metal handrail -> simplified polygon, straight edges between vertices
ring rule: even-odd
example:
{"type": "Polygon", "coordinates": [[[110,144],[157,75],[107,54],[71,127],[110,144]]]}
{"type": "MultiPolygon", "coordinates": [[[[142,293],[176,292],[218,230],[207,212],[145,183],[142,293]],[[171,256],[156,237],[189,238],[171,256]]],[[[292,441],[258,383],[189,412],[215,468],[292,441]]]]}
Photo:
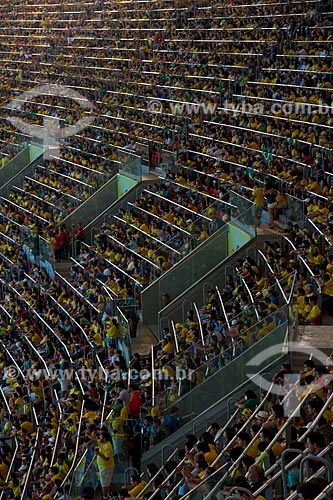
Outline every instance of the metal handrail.
{"type": "MultiPolygon", "coordinates": [[[[307,221],[312,227],[313,225],[314,231],[318,232],[318,233],[321,237],[325,239],[326,242],[330,245],[331,245],[330,241],[327,237],[326,234],[321,231],[314,222],[313,220],[308,218],[307,221]]],[[[325,201],[328,201],[326,198],[325,201]]],[[[331,175],[333,175],[332,173],[331,175]]]]}
{"type": "Polygon", "coordinates": [[[155,346],[151,345],[151,359],[152,375],[151,379],[152,391],[152,397],[151,401],[153,408],[155,405],[155,381],[154,366],[155,368],[154,359],[154,347],[155,346]]]}
{"type": "Polygon", "coordinates": [[[234,486],[229,492],[230,498],[234,499],[235,498],[233,494],[233,493],[237,493],[239,491],[245,493],[250,497],[250,500],[254,500],[255,497],[254,496],[250,490],[246,488],[234,486]]]}
{"type": "Polygon", "coordinates": [[[302,450],[294,448],[288,448],[282,451],[280,459],[282,476],[282,486],[283,490],[284,498],[287,498],[288,494],[287,481],[287,471],[285,466],[284,461],[285,456],[291,453],[295,454],[296,453],[300,456],[302,456],[304,452],[302,450]]]}
{"type": "MultiPolygon", "coordinates": [[[[116,309],[119,315],[127,326],[127,332],[130,330],[129,325],[128,319],[122,310],[120,306],[117,306],[116,309]]],[[[127,333],[127,335],[130,339],[130,337],[127,333]]]]}
{"type": "Polygon", "coordinates": [[[332,493],[333,486],[333,482],[330,483],[330,484],[326,486],[322,492],[323,493],[318,494],[314,500],[329,500],[330,496],[326,495],[327,492],[328,494],[332,493]]]}
{"type": "MultiPolygon", "coordinates": [[[[227,421],[222,428],[219,429],[214,438],[214,442],[217,444],[219,439],[221,436],[230,425],[234,420],[238,414],[239,413],[239,409],[237,408],[234,412],[227,420],[227,421]]],[[[236,398],[235,399],[236,401],[236,398]]]]}
{"type": "MultiPolygon", "coordinates": [[[[74,455],[71,466],[70,467],[61,485],[61,487],[65,485],[74,467],[75,462],[78,454],[79,448],[79,444],[80,438],[79,440],[80,435],[83,417],[84,407],[84,400],[82,400],[81,409],[79,420],[79,424],[77,433],[77,437],[76,442],[74,455]]],[[[79,382],[81,389],[82,394],[84,394],[81,383],[79,378],[76,373],[78,382],[79,382]]]]}
{"type": "MultiPolygon", "coordinates": [[[[243,316],[243,312],[240,312],[235,316],[231,319],[235,319],[236,321],[243,316]]],[[[282,281],[286,279],[295,273],[290,273],[290,274],[282,278],[282,281]]],[[[275,283],[271,285],[270,285],[268,289],[269,290],[274,288],[276,284],[275,283]]],[[[258,321],[258,322],[251,326],[251,328],[260,323],[261,323],[261,320],[258,321]]],[[[232,303],[232,299],[231,299],[226,303],[230,305],[232,303]]],[[[284,307],[284,305],[283,304],[280,308],[273,312],[275,313],[280,309],[284,307]]],[[[230,329],[230,324],[229,327],[230,329]]],[[[272,312],[271,314],[273,314],[272,312]]],[[[253,306],[254,308],[254,305],[253,306]]]]}
{"type": "MultiPolygon", "coordinates": [[[[227,444],[220,452],[215,459],[211,465],[212,468],[223,456],[230,447],[235,443],[237,439],[237,435],[241,432],[245,431],[250,421],[255,420],[256,415],[261,409],[264,405],[270,394],[273,388],[274,383],[272,383],[267,392],[265,396],[248,420],[242,425],[238,432],[227,444]]],[[[232,470],[239,464],[241,460],[243,455],[231,465],[223,476],[208,494],[207,498],[214,494],[218,490],[232,470]]],[[[259,435],[260,431],[252,438],[250,443],[246,447],[244,450],[244,455],[249,450],[259,435]]],[[[228,466],[228,464],[225,465],[228,466]]]]}
{"type": "MultiPolygon", "coordinates": [[[[223,200],[224,199],[217,198],[204,192],[199,191],[191,186],[190,185],[186,185],[186,190],[195,191],[193,192],[199,193],[205,197],[213,200],[213,203],[218,202],[232,208],[237,208],[237,206],[223,200]]],[[[174,184],[178,187],[185,189],[185,187],[181,184],[177,183],[175,180],[171,179],[167,179],[169,183],[174,184]]],[[[183,168],[187,170],[194,171],[204,176],[208,176],[205,174],[194,169],[190,169],[185,166],[180,167],[183,168]]],[[[165,179],[161,177],[158,178],[165,180],[165,179]]]]}
{"type": "MultiPolygon", "coordinates": [[[[70,164],[77,168],[84,170],[88,170],[90,173],[99,175],[104,176],[105,174],[104,172],[100,172],[99,170],[92,169],[84,165],[76,163],[61,157],[59,157],[52,155],[52,159],[60,161],[67,164],[70,164]]],[[[90,187],[94,187],[93,186],[78,180],[74,178],[74,179],[69,176],[67,176],[56,171],[53,171],[56,173],[60,175],[62,175],[69,178],[69,179],[77,181],[90,187]]]]}
{"type": "MultiPolygon", "coordinates": [[[[299,439],[299,441],[304,441],[307,436],[311,433],[313,428],[315,427],[329,407],[332,405],[333,401],[333,392],[328,399],[326,401],[311,425],[311,427],[306,430],[299,439]]],[[[327,378],[327,375],[322,377],[323,379],[327,378]]],[[[305,396],[311,395],[311,391],[305,396]]],[[[314,388],[313,391],[314,392],[318,389],[314,388]]],[[[302,401],[303,402],[305,401],[305,397],[302,401]]]]}
{"type": "MultiPolygon", "coordinates": [[[[15,435],[14,439],[15,443],[15,448],[12,457],[10,465],[9,465],[5,480],[5,484],[7,484],[9,482],[13,467],[14,467],[14,463],[16,459],[16,455],[17,455],[19,448],[18,440],[17,439],[15,435]]],[[[2,500],[3,497],[5,493],[5,488],[3,488],[0,494],[0,500],[2,500]]]]}
{"type": "MultiPolygon", "coordinates": [[[[55,395],[58,404],[60,420],[61,422],[62,413],[61,406],[58,399],[56,392],[55,395]]],[[[15,362],[10,353],[8,353],[9,357],[10,357],[17,368],[19,372],[23,377],[23,374],[20,369],[15,362]]],[[[79,378],[76,373],[76,375],[77,379],[80,386],[81,392],[83,395],[84,393],[83,388],[81,382],[79,378]]],[[[56,443],[55,444],[52,456],[52,464],[54,461],[56,450],[56,443]]],[[[59,425],[57,432],[57,438],[56,442],[60,439],[60,434],[61,430],[59,425]]],[[[83,401],[82,405],[80,422],[81,422],[84,403],[83,401]]],[[[41,357],[38,352],[39,351],[33,350],[37,352],[39,358],[42,358],[41,357]]],[[[13,291],[17,293],[16,290],[9,286],[13,291]]],[[[48,367],[46,367],[46,370],[48,374],[49,372],[48,367]]],[[[47,322],[43,321],[45,325],[49,326],[45,323],[47,322]]],[[[28,477],[30,473],[30,469],[27,476],[28,477]]],[[[34,311],[35,315],[36,313],[39,318],[39,315],[34,311]]],[[[67,350],[67,354],[69,355],[69,353],[67,350]]],[[[28,344],[31,345],[30,341],[28,344]]],[[[32,408],[34,412],[34,408],[32,407],[32,408]]],[[[48,328],[52,330],[50,327],[48,328]]],[[[57,336],[56,336],[58,340],[59,340],[57,336]]],[[[67,474],[66,479],[68,476],[67,474]]],[[[34,281],[33,278],[32,281],[34,281]]],[[[70,356],[69,357],[71,360],[70,356]]],[[[79,428],[80,430],[80,425],[79,428]]],[[[78,440],[77,443],[78,445],[78,440]]]]}
{"type": "MultiPolygon", "coordinates": [[[[257,414],[261,409],[264,405],[268,399],[275,383],[272,383],[264,397],[257,407],[251,415],[249,419],[245,422],[239,430],[238,433],[245,431],[247,427],[249,422],[255,419],[257,414]]],[[[215,459],[211,465],[214,466],[222,457],[225,452],[235,443],[237,439],[237,435],[235,435],[226,446],[215,459]]],[[[247,446],[244,451],[244,454],[249,449],[255,441],[256,435],[252,440],[247,446]]],[[[227,472],[231,472],[234,468],[239,463],[240,459],[237,460],[230,468],[227,472]]]]}
{"type": "MultiPolygon", "coordinates": [[[[265,476],[270,478],[266,483],[255,492],[255,496],[262,494],[266,487],[272,484],[281,477],[282,473],[281,468],[273,477],[272,474],[279,465],[279,463],[276,463],[266,471],[265,476]]],[[[284,425],[281,429],[284,431],[292,420],[292,419],[297,413],[305,401],[305,397],[293,412],[284,425]]],[[[300,457],[297,457],[286,466],[286,470],[290,470],[294,465],[300,461],[300,457]]],[[[320,412],[314,421],[311,427],[314,427],[321,417],[327,407],[326,406],[325,410],[320,412]]],[[[303,435],[297,440],[300,442],[304,441],[304,435],[303,435]]],[[[333,393],[328,401],[330,405],[333,400],[333,393]]],[[[311,428],[303,434],[309,435],[307,434],[313,431],[311,428]]],[[[329,447],[325,448],[326,452],[330,449],[329,447]]],[[[322,451],[321,453],[317,455],[321,456],[322,451]]],[[[307,397],[310,395],[308,393],[307,397]]]]}
{"type": "Polygon", "coordinates": [[[127,206],[128,204],[132,209],[140,211],[146,214],[157,219],[162,223],[162,222],[181,232],[186,234],[187,236],[191,236],[191,233],[176,225],[175,225],[153,213],[149,212],[141,207],[134,204],[130,202],[127,202],[127,206]]]}
{"type": "Polygon", "coordinates": [[[101,426],[103,423],[106,419],[104,419],[105,414],[106,404],[108,393],[108,392],[105,387],[104,391],[104,395],[102,405],[101,417],[100,422],[101,420],[101,426]]]}
{"type": "Polygon", "coordinates": [[[25,379],[24,375],[22,371],[18,365],[14,358],[8,350],[4,345],[1,341],[1,343],[2,345],[5,350],[6,354],[10,359],[12,363],[15,367],[19,374],[22,378],[23,380],[25,379]]]}
{"type": "Polygon", "coordinates": [[[156,196],[158,198],[166,201],[170,204],[172,204],[183,210],[184,210],[200,218],[200,217],[207,220],[209,222],[211,222],[211,218],[208,217],[195,211],[183,206],[172,200],[170,200],[154,192],[147,189],[145,189],[144,192],[146,192],[152,196],[156,196]]]}
{"type": "MultiPolygon", "coordinates": [[[[319,462],[324,462],[325,464],[326,460],[322,458],[327,452],[332,450],[331,449],[333,444],[331,441],[330,445],[320,452],[318,455],[314,456],[314,459],[319,462]]],[[[310,481],[310,480],[318,477],[325,471],[325,467],[323,466],[310,477],[304,482],[306,483],[310,481]]],[[[290,493],[286,500],[296,500],[297,496],[297,491],[293,491],[295,492],[290,493]]],[[[324,496],[324,500],[328,499],[324,496]]],[[[304,457],[305,460],[308,457],[304,457]]],[[[329,461],[327,465],[330,465],[329,461]]]]}
{"type": "MultiPolygon", "coordinates": [[[[236,343],[238,344],[234,344],[227,349],[229,350],[220,353],[213,358],[208,361],[208,363],[210,363],[216,359],[224,355],[229,351],[232,353],[234,352],[237,346],[238,345],[242,345],[242,340],[240,340],[236,343]]],[[[268,317],[275,316],[276,313],[285,309],[285,305],[283,306],[277,310],[271,313],[268,317]]],[[[255,329],[261,324],[261,320],[260,322],[255,324],[251,326],[251,330],[255,331],[255,329]]],[[[158,396],[160,397],[164,395],[162,394],[167,394],[167,391],[162,391],[158,396]]],[[[204,368],[205,366],[205,362],[204,364],[195,370],[199,370],[204,368]]],[[[147,401],[143,407],[143,408],[147,406],[147,405],[151,403],[151,401],[147,401]]],[[[200,343],[197,344],[200,348],[200,343]]]]}
{"type": "MultiPolygon", "coordinates": [[[[101,258],[105,260],[105,261],[119,272],[124,275],[131,280],[135,282],[135,284],[141,287],[143,285],[132,276],[112,262],[105,257],[99,257],[101,258]]],[[[75,264],[76,265],[80,267],[86,271],[86,268],[80,264],[72,257],[71,258],[71,259],[75,264]]],[[[87,244],[83,242],[80,243],[86,246],[91,252],[91,247],[87,244]]],[[[99,256],[97,251],[93,249],[94,252],[99,256]]],[[[89,302],[88,303],[91,305],[89,302]]]]}
{"type": "MultiPolygon", "coordinates": [[[[224,355],[230,350],[231,353],[235,346],[231,346],[228,350],[223,352],[224,353],[220,353],[213,358],[206,361],[205,362],[202,366],[198,367],[194,372],[201,370],[208,364],[224,355]]],[[[168,388],[157,395],[157,397],[160,397],[167,394],[168,392],[168,388]]],[[[148,400],[141,408],[143,409],[151,405],[151,400],[148,400]]],[[[242,341],[240,340],[237,344],[241,345],[242,341]]],[[[175,382],[175,383],[172,387],[176,386],[178,382],[175,382]]],[[[196,344],[194,345],[196,346],[200,346],[200,343],[196,344]]],[[[173,404],[169,405],[173,407],[173,404]]]]}
{"type": "Polygon", "coordinates": [[[29,339],[28,337],[24,336],[24,339],[25,341],[35,353],[40,360],[44,367],[46,373],[49,378],[50,376],[50,372],[47,364],[44,358],[43,358],[35,347],[29,339]]]}
{"type": "MultiPolygon", "coordinates": [[[[19,447],[18,442],[16,436],[14,436],[15,446],[15,450],[14,450],[10,465],[9,466],[5,480],[6,484],[9,480],[10,476],[19,447]]],[[[9,417],[10,421],[11,419],[11,415],[12,413],[10,407],[3,391],[2,387],[0,387],[0,393],[1,395],[7,410],[9,417]]],[[[3,489],[0,494],[0,500],[2,500],[5,490],[3,489]]]]}
{"type": "MultiPolygon", "coordinates": [[[[312,426],[301,436],[298,438],[298,442],[303,442],[306,436],[310,433],[322,416],[326,409],[333,400],[333,398],[331,398],[328,405],[323,408],[319,413],[313,422],[312,426]]],[[[270,468],[265,471],[265,476],[267,477],[271,477],[275,470],[280,464],[280,460],[274,464],[270,468]]],[[[296,457],[291,463],[286,465],[286,470],[289,470],[291,464],[293,464],[297,463],[300,459],[296,457]]],[[[274,476],[274,478],[278,479],[280,477],[279,473],[274,476]]],[[[289,392],[293,392],[292,388],[289,392]]],[[[302,405],[304,401],[303,399],[302,403],[302,405]]],[[[300,452],[301,454],[301,450],[299,450],[300,452]]]]}
{"type": "Polygon", "coordinates": [[[100,314],[100,311],[83,296],[73,285],[60,274],[56,271],[55,270],[55,274],[59,280],[63,281],[67,286],[73,290],[76,295],[77,295],[82,299],[93,309],[94,309],[97,314],[100,314]]]}
{"type": "MultiPolygon", "coordinates": [[[[74,468],[72,476],[70,483],[69,489],[69,493],[71,492],[75,478],[75,474],[78,469],[83,461],[85,459],[88,452],[88,448],[87,447],[84,451],[83,455],[81,457],[74,468]]],[[[83,480],[83,478],[79,484],[80,487],[81,485],[83,480]]]]}
{"type": "Polygon", "coordinates": [[[126,251],[128,251],[132,253],[142,260],[143,260],[157,269],[160,269],[160,267],[145,257],[139,254],[120,241],[116,239],[116,238],[109,234],[107,234],[108,239],[112,240],[114,243],[126,249],[126,251]]]}
{"type": "Polygon", "coordinates": [[[176,355],[179,353],[179,349],[178,340],[176,332],[175,325],[173,320],[170,321],[170,322],[172,333],[173,334],[175,347],[176,355]]]}
{"type": "Polygon", "coordinates": [[[11,417],[11,412],[12,414],[10,407],[3,391],[2,387],[0,387],[0,393],[4,402],[4,403],[6,407],[7,412],[11,417]]]}
{"type": "Polygon", "coordinates": [[[69,359],[72,364],[73,362],[73,361],[69,352],[68,348],[64,342],[58,337],[54,331],[42,317],[30,306],[34,313],[39,319],[56,338],[59,343],[61,344],[69,359]]]}
{"type": "Polygon", "coordinates": [[[138,232],[142,233],[145,236],[159,244],[161,247],[165,248],[174,253],[180,256],[180,252],[170,246],[157,238],[148,233],[147,233],[140,228],[120,217],[114,215],[113,218],[118,221],[129,226],[131,228],[138,232]]]}
{"type": "Polygon", "coordinates": [[[297,276],[297,272],[295,272],[294,275],[289,295],[287,302],[288,305],[290,305],[293,299],[293,294],[295,287],[297,276]]]}
{"type": "Polygon", "coordinates": [[[106,379],[106,372],[103,365],[100,360],[98,355],[95,351],[95,348],[84,330],[81,325],[77,322],[75,318],[74,319],[64,307],[60,304],[57,301],[52,295],[48,295],[53,301],[63,312],[72,321],[81,332],[87,345],[90,347],[100,369],[104,374],[104,375],[106,379]]]}
{"type": "Polygon", "coordinates": [[[327,460],[322,457],[318,457],[317,455],[310,454],[302,458],[300,466],[300,480],[302,483],[305,479],[305,473],[309,474],[309,463],[308,465],[309,460],[316,460],[317,462],[321,462],[327,469],[328,481],[330,482],[332,479],[332,475],[333,467],[331,463],[327,460]],[[305,468],[304,469],[303,465],[306,464],[305,468]]]}
{"type": "Polygon", "coordinates": [[[112,290],[109,286],[99,279],[97,278],[96,280],[103,288],[110,299],[111,301],[119,299],[119,297],[117,293],[112,290]]]}
{"type": "Polygon", "coordinates": [[[51,466],[54,464],[57,448],[59,442],[62,429],[63,417],[63,413],[59,399],[58,395],[56,390],[54,388],[54,393],[59,413],[59,419],[58,421],[59,423],[55,440],[53,450],[51,461],[51,466]]]}
{"type": "Polygon", "coordinates": [[[203,329],[202,325],[198,308],[196,304],[196,303],[193,302],[193,308],[197,316],[198,320],[199,329],[201,338],[201,342],[204,347],[205,345],[205,339],[203,331],[203,329]]]}
{"type": "MultiPolygon", "coordinates": [[[[166,461],[162,460],[162,464],[156,473],[147,483],[143,489],[140,493],[140,498],[142,498],[144,494],[150,487],[162,472],[164,467],[164,464],[172,459],[177,452],[178,452],[178,448],[177,448],[167,457],[166,461]]],[[[175,447],[173,446],[169,445],[173,448],[175,447]]]]}
{"type": "Polygon", "coordinates": [[[312,270],[308,264],[300,254],[298,253],[296,248],[290,240],[284,235],[283,237],[294,250],[295,250],[297,257],[302,263],[307,270],[311,278],[316,282],[318,289],[318,293],[321,293],[321,288],[320,284],[316,278],[312,270]]]}
{"type": "Polygon", "coordinates": [[[281,294],[285,300],[286,303],[288,303],[288,300],[282,287],[279,280],[277,278],[274,271],[267,260],[267,259],[264,253],[260,250],[258,250],[258,254],[262,257],[269,271],[275,280],[278,287],[281,293],[281,294]]]}
{"type": "MultiPolygon", "coordinates": [[[[66,194],[60,189],[58,189],[50,185],[43,183],[37,179],[34,178],[27,175],[26,174],[25,178],[27,181],[35,183],[43,187],[52,191],[54,191],[58,194],[66,194]]],[[[39,168],[45,168],[43,167],[36,167],[39,168]]],[[[69,196],[71,196],[70,194],[69,196]]]]}
{"type": "MultiPolygon", "coordinates": [[[[165,479],[164,478],[163,484],[167,483],[172,477],[177,469],[178,469],[183,465],[186,460],[186,455],[185,457],[180,460],[180,461],[173,470],[169,473],[165,479]]],[[[175,486],[164,500],[167,500],[179,485],[182,480],[179,482],[178,482],[176,486],[175,486]]],[[[159,489],[156,489],[149,498],[149,500],[150,500],[156,496],[158,493],[159,495],[159,489]]]]}
{"type": "MultiPolygon", "coordinates": [[[[191,494],[196,491],[209,480],[215,476],[219,476],[223,470],[227,468],[228,464],[226,463],[227,464],[223,464],[220,468],[216,469],[213,473],[205,478],[188,492],[184,495],[179,498],[178,500],[186,500],[190,493],[191,494]]],[[[164,500],[169,500],[170,497],[171,499],[171,494],[173,494],[173,489],[167,496],[164,500]]],[[[208,495],[212,493],[215,489],[215,486],[208,494],[208,495]]],[[[215,465],[211,464],[211,468],[215,465]]],[[[220,482],[219,480],[217,484],[221,483],[220,482]]],[[[181,483],[184,480],[182,479],[181,483]]],[[[206,498],[208,497],[203,497],[206,498]]]]}
{"type": "Polygon", "coordinates": [[[59,211],[61,212],[64,210],[59,206],[55,205],[55,204],[43,199],[43,198],[40,197],[17,186],[12,186],[12,189],[15,189],[20,192],[25,194],[26,196],[30,196],[35,199],[50,206],[59,211]]]}
{"type": "Polygon", "coordinates": [[[226,312],[224,304],[220,291],[218,287],[218,285],[215,286],[215,287],[219,300],[223,313],[228,329],[230,330],[230,324],[227,313],[226,312]]]}
{"type": "Polygon", "coordinates": [[[249,287],[246,282],[246,281],[242,276],[241,278],[249,297],[253,308],[258,322],[259,320],[260,322],[260,317],[256,307],[255,306],[255,302],[253,296],[249,287]]]}
{"type": "MultiPolygon", "coordinates": [[[[28,213],[33,217],[35,217],[39,219],[44,222],[44,223],[49,224],[49,220],[46,219],[32,212],[21,206],[2,196],[0,198],[6,202],[7,203],[9,203],[15,207],[16,209],[21,210],[28,213]]],[[[28,231],[30,229],[26,226],[23,227],[26,227],[28,231]]]]}

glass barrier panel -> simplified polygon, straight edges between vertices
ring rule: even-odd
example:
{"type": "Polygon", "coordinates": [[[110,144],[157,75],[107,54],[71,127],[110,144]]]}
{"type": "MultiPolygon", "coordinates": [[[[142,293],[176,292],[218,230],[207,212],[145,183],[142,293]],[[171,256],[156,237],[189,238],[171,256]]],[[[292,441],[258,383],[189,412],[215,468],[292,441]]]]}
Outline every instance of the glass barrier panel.
{"type": "Polygon", "coordinates": [[[121,151],[118,151],[118,155],[120,162],[121,160],[121,165],[119,165],[119,173],[124,173],[140,181],[141,181],[142,177],[141,157],[139,156],[131,155],[121,151]]]}
{"type": "MultiPolygon", "coordinates": [[[[207,408],[215,403],[217,399],[226,395],[258,373],[267,361],[272,362],[281,356],[284,343],[287,339],[288,327],[288,309],[286,305],[281,311],[284,321],[268,334],[260,338],[250,347],[244,349],[243,343],[237,343],[228,350],[208,360],[198,369],[194,371],[180,367],[176,374],[177,382],[155,397],[155,403],[163,415],[168,415],[172,406],[177,406],[180,410],[179,415],[196,415],[201,413],[203,407],[207,408]]],[[[147,404],[144,408],[149,412],[152,404],[147,404]]]]}
{"type": "Polygon", "coordinates": [[[255,206],[252,201],[234,191],[230,191],[228,198],[229,203],[230,203],[238,208],[231,208],[231,217],[233,222],[236,218],[238,223],[242,225],[249,230],[254,231],[256,226],[255,206]]]}
{"type": "Polygon", "coordinates": [[[304,219],[306,211],[306,207],[304,201],[290,195],[288,195],[287,200],[288,203],[286,208],[282,210],[287,220],[293,222],[299,225],[299,227],[304,227],[304,219]]]}
{"type": "Polygon", "coordinates": [[[146,324],[157,324],[157,312],[163,308],[163,295],[168,294],[172,300],[177,297],[194,283],[207,273],[214,267],[221,263],[228,255],[228,226],[225,226],[214,233],[206,242],[195,249],[194,255],[190,254],[173,268],[169,269],[159,280],[148,287],[142,292],[142,308],[143,322],[146,324]],[[206,258],[209,254],[209,259],[206,258]]]}

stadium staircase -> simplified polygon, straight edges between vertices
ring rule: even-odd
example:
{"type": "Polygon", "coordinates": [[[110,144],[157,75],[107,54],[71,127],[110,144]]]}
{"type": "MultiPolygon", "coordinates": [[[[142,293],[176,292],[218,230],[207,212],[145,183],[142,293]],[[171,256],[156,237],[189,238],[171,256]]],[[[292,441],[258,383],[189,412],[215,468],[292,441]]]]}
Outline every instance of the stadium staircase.
{"type": "MultiPolygon", "coordinates": [[[[111,213],[117,213],[123,204],[130,202],[134,202],[137,197],[138,191],[142,190],[149,185],[153,181],[158,182],[157,176],[150,174],[143,175],[141,182],[138,183],[134,181],[130,183],[131,187],[125,191],[121,190],[119,175],[118,173],[110,182],[108,186],[103,186],[103,192],[98,191],[95,196],[93,196],[79,207],[63,221],[69,233],[70,233],[73,226],[80,221],[84,227],[85,235],[85,240],[89,245],[93,245],[93,230],[101,225],[106,218],[111,213]],[[93,203],[93,211],[90,210],[93,203]],[[94,218],[91,214],[95,214],[94,218]]],[[[60,262],[54,262],[55,270],[60,274],[67,279],[70,275],[70,271],[72,266],[72,261],[67,260],[60,262]]],[[[75,246],[71,251],[75,257],[75,246]]],[[[119,174],[124,178],[124,174],[119,174]]]]}

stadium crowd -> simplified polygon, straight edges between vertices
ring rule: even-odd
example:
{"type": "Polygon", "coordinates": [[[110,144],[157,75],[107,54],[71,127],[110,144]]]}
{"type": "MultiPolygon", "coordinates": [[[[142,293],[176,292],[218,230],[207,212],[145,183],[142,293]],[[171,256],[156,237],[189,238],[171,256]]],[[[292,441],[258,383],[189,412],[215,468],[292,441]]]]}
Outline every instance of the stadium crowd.
{"type": "MultiPolygon", "coordinates": [[[[175,405],[177,398],[203,381],[208,362],[212,373],[223,365],[223,355],[236,342],[237,354],[280,324],[284,319],[278,285],[269,273],[270,267],[287,295],[295,279],[295,304],[301,323],[317,325],[321,320],[321,308],[329,312],[332,301],[332,259],[328,251],[332,235],[331,64],[330,1],[287,2],[246,5],[241,0],[219,4],[174,2],[134,3],[81,2],[60,4],[19,2],[0,6],[2,22],[0,33],[2,144],[11,151],[17,142],[7,116],[19,116],[37,128],[47,117],[55,119],[59,129],[72,126],[80,116],[80,105],[58,96],[23,97],[19,107],[11,109],[8,103],[33,86],[49,83],[73,86],[94,104],[95,122],[62,145],[60,158],[52,158],[1,201],[1,328],[3,380],[2,431],[0,474],[6,498],[62,498],[65,493],[63,483],[70,472],[78,444],[86,450],[85,467],[96,453],[104,500],[112,493],[112,468],[130,454],[139,475],[141,454],[178,429],[182,420],[175,405]],[[227,201],[230,186],[253,198],[260,214],[266,196],[272,228],[276,222],[278,210],[289,206],[290,194],[305,203],[304,215],[309,224],[303,228],[287,218],[288,239],[276,245],[266,241],[262,265],[248,257],[239,261],[235,274],[218,286],[226,314],[224,318],[217,290],[211,290],[197,317],[190,310],[186,322],[175,324],[175,333],[165,330],[162,342],[154,347],[155,367],[159,372],[157,403],[153,404],[150,378],[128,379],[128,370],[152,372],[151,361],[134,354],[128,367],[120,347],[122,334],[117,318],[103,313],[106,286],[125,302],[139,305],[139,288],[150,283],[231,217],[221,200],[227,201]],[[98,230],[93,248],[83,244],[79,228],[72,236],[61,229],[62,219],[109,179],[124,150],[151,159],[149,151],[155,148],[159,153],[178,152],[177,160],[166,181],[142,193],[134,204],[114,216],[98,230]],[[17,243],[20,223],[50,239],[58,261],[70,255],[70,238],[75,236],[80,244],[69,284],[49,276],[43,269],[31,265],[17,243]],[[117,381],[83,380],[78,374],[103,369],[117,372],[117,381]],[[176,391],[172,380],[178,367],[194,370],[194,377],[176,391]],[[57,374],[51,384],[45,370],[57,374]],[[74,379],[66,380],[66,370],[70,370],[74,379]],[[324,293],[318,305],[320,286],[324,293]],[[18,38],[15,25],[21,23],[18,38]]],[[[255,411],[263,395],[245,394],[236,419],[219,435],[219,425],[214,423],[202,436],[187,436],[183,451],[159,473],[150,466],[148,477],[154,477],[155,496],[174,490],[179,499],[195,488],[205,495],[213,488],[220,470],[229,470],[221,485],[226,496],[233,486],[256,493],[264,483],[264,473],[280,458],[283,448],[295,448],[333,460],[326,447],[332,440],[330,357],[326,367],[307,362],[299,381],[299,399],[306,395],[299,419],[292,419],[291,438],[279,433],[285,422],[280,402],[264,402],[265,410],[255,411]],[[316,418],[327,400],[330,405],[317,422],[316,418]]],[[[314,498],[327,484],[319,479],[299,485],[299,464],[287,473],[288,491],[298,490],[305,500],[314,498]]],[[[119,493],[123,497],[139,497],[146,485],[136,473],[119,493]]],[[[309,476],[321,466],[314,460],[307,471],[309,476]]],[[[2,165],[11,157],[3,148],[2,165]]],[[[278,380],[291,370],[285,365],[278,380]]]]}
{"type": "MultiPolygon", "coordinates": [[[[7,312],[2,319],[3,343],[25,375],[38,374],[37,381],[34,376],[27,395],[21,398],[40,411],[37,416],[44,436],[48,436],[51,446],[60,422],[62,427],[56,456],[65,457],[68,471],[76,439],[84,446],[84,441],[90,441],[92,429],[96,434],[101,425],[112,437],[112,441],[105,435],[106,442],[112,443],[115,463],[132,453],[133,463],[140,471],[140,461],[129,444],[138,432],[142,440],[140,447],[142,453],[178,429],[182,421],[175,406],[177,399],[199,384],[221,366],[232,339],[238,339],[238,353],[279,325],[279,300],[276,287],[268,277],[260,273],[259,267],[249,258],[239,261],[235,280],[230,276],[221,292],[227,317],[223,320],[215,291],[211,290],[198,318],[194,319],[193,311],[189,311],[187,323],[176,324],[175,337],[165,330],[162,342],[155,346],[155,369],[159,373],[156,400],[152,406],[151,362],[135,354],[127,367],[118,344],[121,334],[117,321],[103,314],[101,289],[94,288],[84,275],[73,276],[71,282],[87,303],[83,305],[72,289],[64,288],[64,283],[52,281],[45,271],[36,267],[31,270],[24,254],[13,240],[10,246],[4,234],[1,247],[3,290],[2,307],[7,312]],[[89,373],[97,366],[91,352],[97,353],[105,368],[114,375],[106,387],[97,377],[88,384],[74,383],[75,392],[70,381],[60,375],[71,367],[70,374],[82,374],[82,367],[89,373]],[[53,427],[44,431],[44,402],[53,401],[52,392],[56,386],[59,392],[60,419],[53,421],[53,427]],[[59,379],[45,390],[40,368],[42,359],[59,379]],[[192,380],[184,380],[179,391],[176,376],[177,369],[194,370],[192,380]],[[255,303],[250,305],[244,287],[245,283],[256,297],[255,303]],[[104,405],[109,415],[101,422],[100,403],[104,405]],[[204,343],[199,337],[199,321],[203,327],[204,343]],[[36,316],[43,319],[44,327],[40,330],[36,316]],[[261,322],[255,324],[255,315],[259,311],[261,322]],[[93,305],[99,314],[94,316],[89,309],[93,305]],[[131,368],[132,379],[128,380],[128,368],[131,368]],[[207,358],[212,371],[207,373],[207,358]],[[23,341],[15,342],[19,333],[23,341]],[[65,345],[67,357],[61,355],[65,345]],[[80,422],[82,426],[79,435],[77,430],[80,422]],[[33,357],[28,351],[33,347],[33,357]],[[84,413],[80,413],[83,401],[84,413]],[[55,338],[49,339],[51,331],[55,338]]],[[[297,272],[297,301],[313,296],[313,290],[297,260],[286,266],[286,260],[280,247],[267,241],[265,245],[265,255],[281,280],[286,292],[290,291],[292,272],[297,272]]],[[[17,381],[5,377],[4,391],[9,400],[10,424],[7,417],[3,429],[6,436],[20,436],[20,431],[16,432],[16,417],[22,417],[22,412],[17,410],[17,381]]],[[[45,477],[46,495],[60,486],[67,472],[60,477],[55,471],[53,458],[51,470],[45,477]]],[[[16,468],[23,472],[25,465],[17,459],[16,468]]],[[[24,473],[18,485],[22,489],[25,477],[24,473]]],[[[38,488],[30,478],[29,488],[38,488]]],[[[310,310],[306,309],[306,318],[311,318],[310,310]]]]}

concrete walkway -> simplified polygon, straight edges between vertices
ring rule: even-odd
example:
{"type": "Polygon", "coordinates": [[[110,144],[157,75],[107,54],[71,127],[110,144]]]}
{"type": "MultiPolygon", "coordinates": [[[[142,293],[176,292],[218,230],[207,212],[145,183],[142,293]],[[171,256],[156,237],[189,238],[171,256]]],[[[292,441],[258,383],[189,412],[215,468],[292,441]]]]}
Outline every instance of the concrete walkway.
{"type": "Polygon", "coordinates": [[[158,338],[152,330],[144,325],[140,322],[137,329],[137,336],[131,339],[132,343],[131,349],[132,353],[138,352],[143,355],[148,355],[151,351],[151,345],[154,345],[158,343],[158,338]]]}

